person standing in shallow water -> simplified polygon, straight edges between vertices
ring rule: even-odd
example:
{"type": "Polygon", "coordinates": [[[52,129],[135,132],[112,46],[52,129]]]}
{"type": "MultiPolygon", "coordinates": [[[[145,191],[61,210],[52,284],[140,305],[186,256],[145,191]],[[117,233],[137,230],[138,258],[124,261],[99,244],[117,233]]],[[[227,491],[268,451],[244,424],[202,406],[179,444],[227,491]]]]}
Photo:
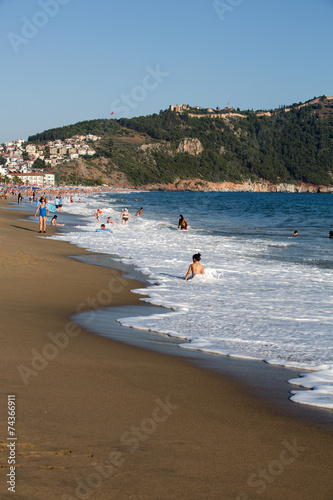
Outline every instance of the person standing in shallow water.
{"type": "Polygon", "coordinates": [[[178,229],[177,227],[178,230],[180,228],[182,230],[187,230],[188,226],[186,219],[181,215],[179,217],[178,229]]]}
{"type": "Polygon", "coordinates": [[[128,211],[127,208],[124,208],[123,212],[121,214],[122,225],[128,225],[128,222],[131,217],[131,215],[128,211]]]}
{"type": "Polygon", "coordinates": [[[188,271],[185,277],[185,280],[188,280],[189,277],[192,272],[192,277],[193,277],[197,274],[203,274],[204,270],[204,268],[202,264],[200,264],[201,257],[200,253],[198,253],[193,255],[193,262],[189,267],[188,271]]]}

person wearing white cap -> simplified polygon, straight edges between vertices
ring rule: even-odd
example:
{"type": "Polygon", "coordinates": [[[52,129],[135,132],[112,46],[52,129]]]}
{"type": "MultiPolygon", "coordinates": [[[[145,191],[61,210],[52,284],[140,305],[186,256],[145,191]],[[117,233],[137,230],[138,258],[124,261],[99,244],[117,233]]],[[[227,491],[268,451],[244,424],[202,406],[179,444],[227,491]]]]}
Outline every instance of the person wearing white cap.
{"type": "Polygon", "coordinates": [[[126,224],[127,225],[130,218],[131,218],[131,214],[128,212],[127,208],[124,208],[123,212],[121,213],[122,225],[126,224]]]}

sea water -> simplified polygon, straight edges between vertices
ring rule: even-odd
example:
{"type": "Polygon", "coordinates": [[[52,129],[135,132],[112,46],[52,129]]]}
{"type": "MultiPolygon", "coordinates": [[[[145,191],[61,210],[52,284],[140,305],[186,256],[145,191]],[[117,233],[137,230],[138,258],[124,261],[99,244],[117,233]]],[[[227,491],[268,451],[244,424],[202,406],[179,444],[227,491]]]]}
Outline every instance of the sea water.
{"type": "Polygon", "coordinates": [[[293,390],[291,399],[296,402],[333,409],[333,257],[333,240],[327,237],[333,228],[333,194],[179,192],[141,192],[103,193],[80,197],[83,202],[65,200],[64,211],[85,217],[84,222],[73,231],[56,237],[93,251],[118,255],[120,259],[133,265],[148,276],[148,287],[134,292],[150,295],[145,301],[167,308],[165,313],[144,317],[118,318],[123,325],[189,340],[180,347],[230,356],[263,360],[269,363],[307,370],[289,383],[312,390],[293,390]],[[184,277],[192,260],[192,255],[201,252],[204,274],[185,282],[184,277]],[[111,226],[112,232],[105,234],[94,232],[110,216],[119,223],[111,226]],[[128,225],[121,225],[120,214],[125,206],[132,215],[128,225]],[[188,231],[177,230],[179,214],[185,217],[189,225],[188,231]],[[102,210],[100,223],[96,223],[96,209],[102,210]],[[143,206],[142,217],[135,216],[135,212],[143,206]],[[296,229],[299,236],[292,236],[296,229]]]}

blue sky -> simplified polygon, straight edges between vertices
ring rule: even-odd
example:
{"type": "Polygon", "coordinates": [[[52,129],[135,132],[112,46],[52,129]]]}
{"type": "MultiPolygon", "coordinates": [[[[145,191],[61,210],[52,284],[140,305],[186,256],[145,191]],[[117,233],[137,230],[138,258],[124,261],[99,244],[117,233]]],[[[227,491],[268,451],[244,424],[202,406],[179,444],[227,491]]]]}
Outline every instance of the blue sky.
{"type": "Polygon", "coordinates": [[[227,105],[242,109],[269,109],[302,101],[324,94],[333,95],[333,67],[331,61],[332,48],[333,0],[195,0],[169,0],[165,2],[149,0],[117,2],[108,0],[0,0],[1,69],[0,143],[28,136],[47,129],[96,118],[114,118],[137,116],[156,113],[172,104],[186,103],[203,107],[223,107],[227,105]]]}

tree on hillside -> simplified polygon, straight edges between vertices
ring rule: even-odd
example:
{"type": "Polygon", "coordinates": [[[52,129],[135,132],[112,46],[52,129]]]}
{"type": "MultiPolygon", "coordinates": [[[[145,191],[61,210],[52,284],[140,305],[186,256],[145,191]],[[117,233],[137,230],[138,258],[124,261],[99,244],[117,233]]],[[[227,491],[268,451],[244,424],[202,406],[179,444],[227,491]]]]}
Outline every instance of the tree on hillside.
{"type": "Polygon", "coordinates": [[[101,178],[103,177],[100,177],[96,179],[95,184],[98,186],[102,186],[104,183],[103,179],[101,178]]]}
{"type": "Polygon", "coordinates": [[[34,171],[35,170],[45,170],[47,167],[44,160],[42,160],[39,158],[37,158],[34,162],[32,167],[34,171]]]}
{"type": "MultiPolygon", "coordinates": [[[[90,133],[101,136],[101,140],[95,143],[96,158],[103,158],[97,168],[102,168],[103,160],[108,160],[109,167],[102,175],[108,175],[115,169],[136,185],[170,182],[177,178],[185,179],[198,178],[220,182],[263,178],[275,183],[304,181],[319,184],[332,185],[333,143],[333,106],[323,101],[319,104],[309,105],[301,107],[295,103],[287,113],[284,106],[272,111],[272,116],[261,116],[252,110],[241,111],[243,118],[225,114],[223,118],[214,118],[202,109],[197,112],[203,117],[191,116],[186,112],[180,114],[166,110],[151,115],[115,120],[94,120],[47,131],[35,137],[36,141],[70,137],[77,134],[83,135],[90,133]],[[204,150],[198,155],[177,152],[179,145],[184,139],[189,140],[198,139],[204,150]]],[[[78,172],[71,170],[67,178],[72,182],[78,182],[78,172]]],[[[88,167],[96,166],[90,157],[82,159],[88,167]]],[[[80,181],[93,186],[96,178],[87,179],[82,177],[80,181]]],[[[45,169],[45,165],[35,162],[34,168],[45,169]]]]}

